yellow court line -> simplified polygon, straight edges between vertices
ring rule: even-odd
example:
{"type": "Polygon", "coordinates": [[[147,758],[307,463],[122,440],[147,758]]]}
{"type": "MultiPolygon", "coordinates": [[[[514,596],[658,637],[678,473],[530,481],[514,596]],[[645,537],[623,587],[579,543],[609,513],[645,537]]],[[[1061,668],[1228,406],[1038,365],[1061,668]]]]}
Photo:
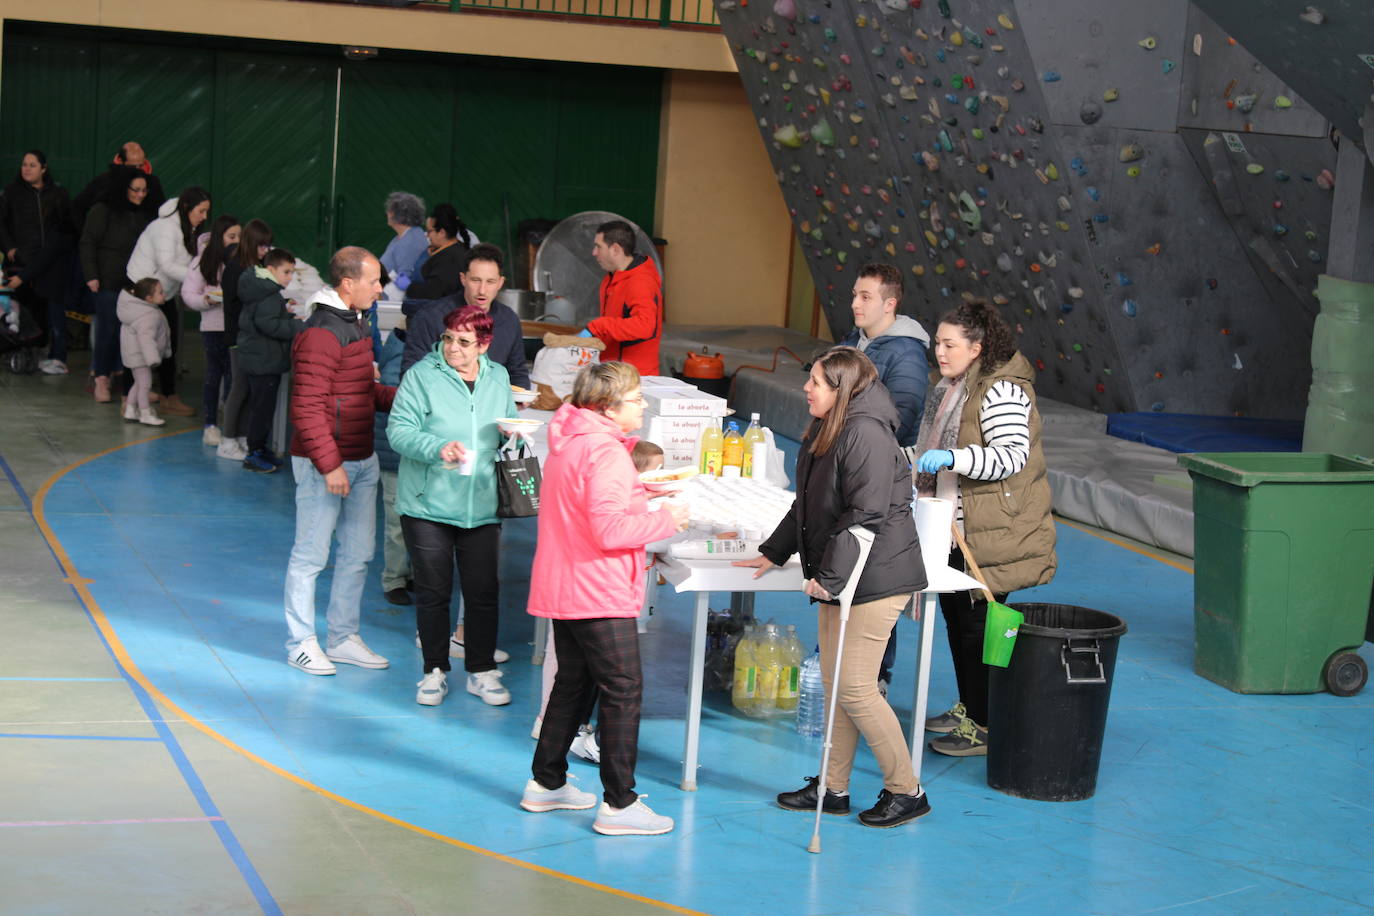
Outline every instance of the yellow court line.
{"type": "Polygon", "coordinates": [[[1158,561],[1192,575],[1194,573],[1194,569],[1175,560],[1110,536],[1060,517],[1056,515],[1055,519],[1057,523],[1066,525],[1077,530],[1108,542],[1114,545],[1158,561]]]}
{"type": "Polygon", "coordinates": [[[183,431],[162,434],[122,444],[88,456],[57,471],[44,482],[33,498],[33,513],[36,523],[67,577],[124,670],[160,704],[200,732],[273,773],[330,800],[381,820],[458,848],[541,874],[570,882],[591,889],[681,914],[700,914],[700,912],[598,883],[499,853],[453,838],[405,821],[337,794],[298,776],[249,751],[208,726],[180,707],[153,685],[132,660],[105,614],[89,590],[90,580],[80,576],[74,563],[46,520],[44,508],[48,494],[60,478],[87,463],[128,447],[183,433],[183,431]]]}

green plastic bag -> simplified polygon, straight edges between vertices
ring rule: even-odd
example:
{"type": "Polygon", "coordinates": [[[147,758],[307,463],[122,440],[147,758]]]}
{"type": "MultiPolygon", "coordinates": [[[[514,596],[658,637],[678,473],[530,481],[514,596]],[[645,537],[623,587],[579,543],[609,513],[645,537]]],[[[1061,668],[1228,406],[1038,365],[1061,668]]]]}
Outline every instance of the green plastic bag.
{"type": "Polygon", "coordinates": [[[989,601],[984,635],[983,662],[988,665],[1006,668],[1011,659],[1019,629],[1024,621],[1024,616],[1015,609],[995,601],[989,601]]]}

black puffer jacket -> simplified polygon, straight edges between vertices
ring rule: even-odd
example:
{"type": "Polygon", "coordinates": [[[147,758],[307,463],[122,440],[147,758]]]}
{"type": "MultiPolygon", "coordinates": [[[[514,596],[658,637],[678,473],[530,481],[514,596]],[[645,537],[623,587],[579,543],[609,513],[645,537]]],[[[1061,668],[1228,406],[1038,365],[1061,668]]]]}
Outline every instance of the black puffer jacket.
{"type": "Polygon", "coordinates": [[[42,248],[53,241],[55,236],[71,237],[71,207],[67,190],[63,186],[46,178],[41,188],[36,189],[20,179],[7,184],[0,200],[0,248],[5,252],[16,250],[18,262],[22,265],[32,261],[42,248]]]}
{"type": "Polygon", "coordinates": [[[762,554],[779,566],[794,553],[800,553],[805,578],[813,578],[832,595],[839,595],[857,561],[859,547],[847,529],[857,524],[875,533],[876,537],[855,596],[855,604],[918,591],[927,585],[911,509],[912,494],[910,468],[895,439],[899,415],[883,387],[874,384],[851,400],[846,423],[833,447],[824,456],[814,457],[809,445],[819,430],[821,420],[813,420],[809,439],[798,454],[797,493],[792,510],[760,548],[762,554]]]}
{"type": "Polygon", "coordinates": [[[139,237],[152,218],[145,208],[101,202],[92,207],[84,225],[79,245],[83,275],[86,280],[98,280],[102,291],[116,292],[127,284],[126,267],[139,237]]]}

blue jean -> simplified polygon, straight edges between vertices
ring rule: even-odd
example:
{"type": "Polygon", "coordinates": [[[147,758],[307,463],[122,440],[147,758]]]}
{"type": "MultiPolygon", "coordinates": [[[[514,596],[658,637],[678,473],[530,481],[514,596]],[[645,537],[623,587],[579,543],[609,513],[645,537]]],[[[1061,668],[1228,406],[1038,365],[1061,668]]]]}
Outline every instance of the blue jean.
{"type": "Polygon", "coordinates": [[[92,371],[95,376],[107,376],[122,369],[119,340],[120,332],[120,324],[117,314],[118,290],[102,290],[92,293],[95,303],[95,346],[92,358],[92,371]]]}
{"type": "Polygon", "coordinates": [[[363,460],[342,463],[350,483],[350,494],[344,498],[328,492],[324,479],[309,459],[292,456],[292,470],[296,485],[296,534],[288,565],[285,587],[285,613],[289,636],[285,646],[292,654],[304,640],[315,635],[316,579],[328,563],[331,541],[337,533],[337,548],[327,616],[328,630],[326,649],[332,649],[359,630],[361,599],[368,566],[375,549],[377,494],[379,479],[378,461],[375,454],[363,460]]]}

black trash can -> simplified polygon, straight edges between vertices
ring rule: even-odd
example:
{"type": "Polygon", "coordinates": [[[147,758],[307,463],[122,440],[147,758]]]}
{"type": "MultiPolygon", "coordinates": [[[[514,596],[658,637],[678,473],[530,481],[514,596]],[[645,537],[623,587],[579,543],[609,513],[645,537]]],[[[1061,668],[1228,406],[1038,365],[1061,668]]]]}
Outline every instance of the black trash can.
{"type": "Polygon", "coordinates": [[[1072,801],[1090,798],[1095,792],[1119,638],[1128,630],[1124,621],[1109,613],[1070,605],[1017,603],[1012,606],[1025,615],[1008,668],[990,667],[987,775],[988,785],[1010,795],[1044,801],[1072,801]]]}

